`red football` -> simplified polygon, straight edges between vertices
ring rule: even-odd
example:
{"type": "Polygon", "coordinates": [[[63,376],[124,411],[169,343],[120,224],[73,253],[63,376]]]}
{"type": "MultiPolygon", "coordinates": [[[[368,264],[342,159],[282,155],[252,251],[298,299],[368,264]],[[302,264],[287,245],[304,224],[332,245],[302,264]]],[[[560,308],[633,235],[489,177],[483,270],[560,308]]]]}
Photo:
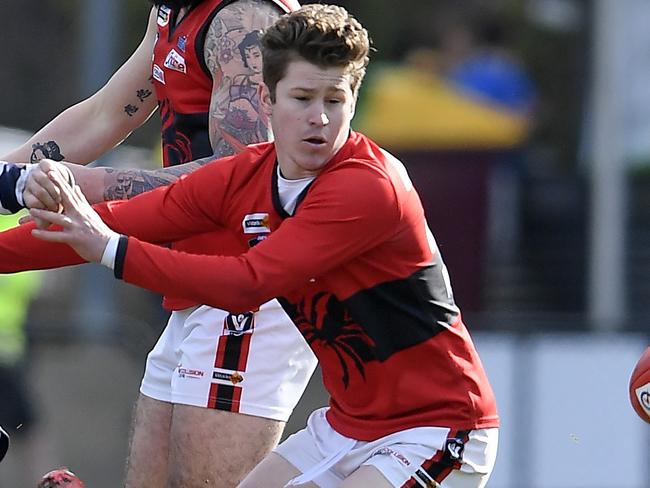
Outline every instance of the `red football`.
{"type": "Polygon", "coordinates": [[[635,367],[630,377],[629,390],[630,400],[634,409],[643,421],[650,423],[650,346],[644,352],[635,367]]]}
{"type": "Polygon", "coordinates": [[[37,487],[38,488],[86,488],[84,483],[73,473],[64,467],[51,471],[43,476],[37,487]]]}

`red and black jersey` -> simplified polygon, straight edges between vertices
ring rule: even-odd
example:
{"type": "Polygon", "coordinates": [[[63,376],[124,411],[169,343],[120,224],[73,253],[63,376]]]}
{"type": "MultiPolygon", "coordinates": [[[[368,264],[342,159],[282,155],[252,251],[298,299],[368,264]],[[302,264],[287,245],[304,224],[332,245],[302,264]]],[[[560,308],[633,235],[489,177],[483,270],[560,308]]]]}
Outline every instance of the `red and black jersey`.
{"type": "MultiPolygon", "coordinates": [[[[230,0],[205,0],[192,8],[184,17],[177,21],[178,12],[164,6],[159,7],[157,14],[158,33],[153,53],[152,76],[159,105],[162,122],[162,146],[163,165],[168,166],[184,163],[212,155],[212,151],[208,129],[208,116],[213,84],[219,84],[221,80],[214,80],[212,74],[205,63],[204,46],[207,32],[212,21],[222,7],[234,2],[230,0]]],[[[290,0],[271,0],[285,12],[299,8],[298,2],[290,0]]],[[[234,45],[233,55],[239,55],[234,45]]]]}
{"type": "MultiPolygon", "coordinates": [[[[241,154],[208,165],[168,186],[141,195],[129,201],[106,203],[96,207],[111,228],[133,237],[120,241],[115,272],[129,282],[162,293],[170,293],[233,312],[246,311],[276,296],[316,353],[323,371],[324,383],[331,396],[328,420],[340,434],[363,440],[372,440],[396,431],[419,426],[445,426],[460,430],[498,426],[495,399],[478,356],[452,296],[446,269],[426,222],[421,203],[401,163],[364,136],[353,132],[345,145],[314,180],[292,216],[287,215],[280,205],[277,187],[277,165],[274,144],[268,143],[251,146],[241,154]],[[248,251],[236,257],[185,254],[152,244],[182,238],[220,226],[230,229],[248,251]]],[[[49,260],[59,264],[78,262],[66,247],[39,243],[35,249],[26,229],[22,240],[0,239],[0,264],[9,267],[49,260]]]]}
{"type": "MultiPolygon", "coordinates": [[[[214,18],[223,7],[234,2],[230,0],[204,0],[189,11],[184,17],[177,21],[178,12],[164,6],[159,7],[157,14],[157,39],[154,47],[152,67],[152,77],[159,105],[162,124],[162,158],[165,167],[193,161],[213,154],[209,134],[208,119],[213,85],[222,82],[214,78],[205,63],[204,46],[207,32],[214,18]]],[[[212,254],[236,254],[243,252],[224,231],[215,235],[207,234],[174,244],[175,248],[186,252],[212,254]]],[[[193,306],[196,302],[165,295],[164,307],[171,310],[178,310],[193,306]]],[[[299,8],[299,3],[294,0],[271,0],[285,12],[299,8]]],[[[236,45],[232,55],[238,55],[236,45]]]]}

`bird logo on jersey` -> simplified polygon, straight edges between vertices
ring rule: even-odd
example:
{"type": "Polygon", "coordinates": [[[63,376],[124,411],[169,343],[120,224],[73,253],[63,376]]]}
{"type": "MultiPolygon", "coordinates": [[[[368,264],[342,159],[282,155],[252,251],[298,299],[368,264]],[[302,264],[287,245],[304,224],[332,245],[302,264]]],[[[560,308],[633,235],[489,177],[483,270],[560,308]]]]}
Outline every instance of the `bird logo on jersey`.
{"type": "Polygon", "coordinates": [[[346,389],[349,385],[351,370],[356,370],[363,379],[365,379],[365,363],[377,358],[376,353],[376,345],[359,324],[351,317],[347,308],[332,294],[320,292],[310,298],[304,298],[296,307],[284,299],[280,299],[282,306],[297,326],[309,344],[319,343],[323,346],[334,350],[341,366],[342,376],[341,380],[346,389]]]}

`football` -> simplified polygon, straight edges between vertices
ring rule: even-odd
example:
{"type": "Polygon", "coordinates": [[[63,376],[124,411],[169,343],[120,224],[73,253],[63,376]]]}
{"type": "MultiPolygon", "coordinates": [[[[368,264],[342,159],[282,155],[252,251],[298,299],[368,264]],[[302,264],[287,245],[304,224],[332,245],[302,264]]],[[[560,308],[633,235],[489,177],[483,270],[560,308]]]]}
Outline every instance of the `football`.
{"type": "Polygon", "coordinates": [[[644,421],[650,423],[650,346],[644,352],[635,367],[631,375],[629,385],[629,390],[630,400],[635,411],[644,421]]]}
{"type": "Polygon", "coordinates": [[[66,468],[64,467],[51,471],[43,476],[37,487],[38,488],[86,488],[86,485],[73,473],[66,468]]]}

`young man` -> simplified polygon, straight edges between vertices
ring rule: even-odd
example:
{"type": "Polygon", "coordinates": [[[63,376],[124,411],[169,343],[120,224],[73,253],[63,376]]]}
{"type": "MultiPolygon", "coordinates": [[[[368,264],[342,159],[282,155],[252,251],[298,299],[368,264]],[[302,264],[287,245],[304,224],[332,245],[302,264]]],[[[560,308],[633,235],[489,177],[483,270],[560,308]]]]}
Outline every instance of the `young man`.
{"type": "Polygon", "coordinates": [[[480,488],[486,484],[495,462],[498,420],[493,392],[452,295],[447,272],[426,222],[420,200],[400,162],[350,126],[368,58],[369,44],[366,30],[341,7],[310,4],[276,22],[263,36],[264,84],[259,98],[275,129],[275,142],[255,145],[236,155],[206,166],[170,185],[122,202],[100,204],[94,211],[55,165],[48,176],[60,191],[64,214],[34,209],[31,214],[59,226],[48,230],[25,227],[0,234],[0,271],[7,272],[35,266],[29,255],[39,255],[37,266],[49,267],[91,261],[112,267],[118,279],[161,292],[172,292],[235,312],[245,311],[276,296],[320,359],[325,385],[331,396],[329,407],[312,413],[306,429],[289,438],[246,477],[240,488],[278,488],[297,485],[326,488],[415,487],[480,488]],[[237,257],[184,254],[156,245],[220,226],[230,228],[250,249],[237,257]],[[29,232],[54,244],[41,243],[30,237],[29,232]]]}
{"type": "MultiPolygon", "coordinates": [[[[138,49],[98,93],[65,111],[23,145],[0,159],[33,162],[41,156],[87,164],[120,142],[159,106],[162,119],[163,162],[167,168],[153,171],[124,171],[68,165],[91,201],[126,198],[169,182],[201,166],[206,160],[233,154],[251,143],[266,141],[269,136],[268,121],[255,103],[242,108],[242,95],[235,81],[246,77],[254,92],[262,79],[250,40],[286,12],[299,6],[296,0],[156,0],[150,15],[147,31],[138,49]],[[240,47],[246,40],[247,50],[242,54],[240,47]]],[[[276,300],[236,316],[202,305],[181,295],[166,295],[165,306],[174,312],[157,345],[149,354],[136,409],[126,477],[126,487],[205,486],[233,486],[278,443],[286,422],[316,366],[316,358],[276,300]],[[272,351],[265,343],[275,336],[284,339],[272,351]],[[255,443],[245,442],[253,436],[255,443]]],[[[50,163],[46,161],[27,170],[6,164],[0,174],[0,206],[14,212],[25,202],[29,207],[54,205],[50,195],[39,186],[50,163]]],[[[238,254],[246,250],[224,229],[213,235],[201,235],[174,245],[179,249],[196,253],[238,254]]]]}

